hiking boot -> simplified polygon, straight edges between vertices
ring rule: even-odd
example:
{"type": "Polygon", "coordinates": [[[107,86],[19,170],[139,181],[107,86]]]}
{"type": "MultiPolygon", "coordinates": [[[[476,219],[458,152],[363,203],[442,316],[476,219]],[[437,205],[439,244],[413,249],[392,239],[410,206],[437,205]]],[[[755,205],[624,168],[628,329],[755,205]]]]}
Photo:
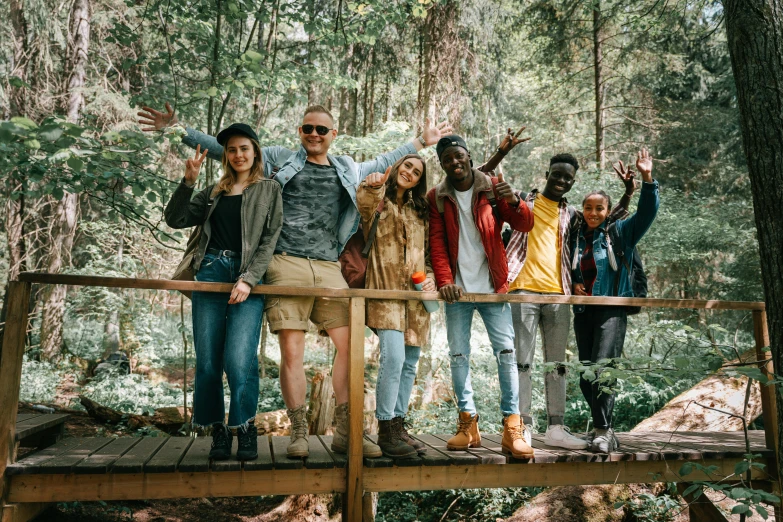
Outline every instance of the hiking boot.
{"type": "Polygon", "coordinates": [[[401,440],[399,432],[399,426],[392,420],[379,420],[378,425],[378,444],[384,456],[394,459],[408,459],[417,456],[417,450],[401,440]]]}
{"type": "Polygon", "coordinates": [[[222,423],[216,423],[212,425],[212,440],[211,449],[209,455],[209,459],[214,460],[226,460],[230,458],[233,435],[228,427],[222,423]]]}
{"type": "Polygon", "coordinates": [[[237,428],[237,435],[238,447],[236,457],[237,455],[237,460],[244,461],[254,460],[258,457],[257,446],[257,429],[254,424],[250,423],[245,426],[241,426],[237,428]]]}
{"type": "Polygon", "coordinates": [[[417,451],[418,455],[425,455],[427,451],[426,445],[422,442],[410,436],[407,431],[405,424],[405,417],[396,417],[391,421],[397,424],[398,426],[400,437],[402,441],[411,446],[417,451]]]}
{"type": "Polygon", "coordinates": [[[597,430],[593,429],[591,431],[585,434],[584,440],[591,446],[592,442],[596,435],[596,431],[597,430]]]}
{"type": "Polygon", "coordinates": [[[547,446],[559,447],[567,449],[579,450],[588,448],[588,444],[584,439],[574,436],[566,426],[562,425],[550,425],[547,429],[544,442],[547,446]]]}
{"type": "MultiPolygon", "coordinates": [[[[348,433],[349,429],[348,408],[348,402],[336,406],[335,413],[335,429],[331,449],[337,453],[346,454],[348,450],[348,433]]],[[[380,457],[383,455],[380,447],[363,437],[363,456],[371,458],[380,457]]]]}
{"type": "Polygon", "coordinates": [[[504,418],[503,423],[504,427],[501,444],[503,452],[509,454],[516,459],[529,459],[534,457],[534,450],[526,440],[525,433],[527,429],[520,419],[519,414],[513,414],[504,418]]]}
{"type": "Polygon", "coordinates": [[[447,441],[447,450],[466,450],[471,447],[481,447],[481,439],[477,423],[479,418],[478,414],[471,415],[469,412],[460,412],[458,419],[457,433],[447,441]]]}
{"type": "Polygon", "coordinates": [[[614,431],[611,427],[607,429],[595,429],[595,436],[591,443],[590,450],[595,453],[610,453],[617,450],[619,447],[619,442],[615,435],[614,431]]]}
{"type": "Polygon", "coordinates": [[[291,427],[290,442],[287,448],[287,456],[290,458],[305,458],[309,456],[308,431],[308,425],[306,415],[306,405],[302,405],[292,409],[287,409],[287,414],[291,422],[291,427]]]}

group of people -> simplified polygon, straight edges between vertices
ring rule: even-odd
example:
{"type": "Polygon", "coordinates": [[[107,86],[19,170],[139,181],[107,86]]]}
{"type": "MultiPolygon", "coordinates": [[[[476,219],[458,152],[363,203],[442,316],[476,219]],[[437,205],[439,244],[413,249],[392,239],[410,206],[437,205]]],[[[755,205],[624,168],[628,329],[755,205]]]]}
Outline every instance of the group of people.
{"type": "MultiPolygon", "coordinates": [[[[211,459],[229,459],[234,430],[238,439],[237,458],[246,461],[257,457],[255,417],[259,391],[256,359],[263,311],[267,314],[270,330],[278,335],[281,351],[280,384],[291,425],[288,457],[308,457],[306,386],[303,357],[309,321],[337,347],[332,372],[336,409],[332,451],[347,453],[348,411],[349,310],[347,300],[307,296],[265,296],[249,293],[256,284],[310,287],[348,288],[339,263],[340,253],[360,226],[370,243],[365,288],[385,290],[413,290],[412,274],[422,291],[438,291],[444,301],[452,381],[459,409],[456,434],[446,442],[449,450],[462,450],[482,445],[470,376],[471,322],[476,309],[484,322],[498,366],[503,422],[502,450],[516,458],[531,458],[531,375],[537,332],[541,328],[544,360],[556,364],[544,377],[548,420],[544,442],[551,446],[609,452],[618,446],[612,430],[612,392],[583,378],[581,388],[592,411],[594,429],[585,439],[572,434],[564,424],[566,389],[565,353],[571,313],[567,304],[489,303],[460,300],[464,293],[552,295],[633,296],[630,268],[626,261],[653,221],[658,207],[658,187],[651,177],[652,161],[646,149],[638,153],[636,166],[643,180],[637,213],[627,211],[634,188],[634,173],[621,162],[615,169],[625,185],[625,194],[615,209],[605,191],[595,191],[586,196],[580,213],[564,199],[574,183],[580,165],[570,153],[552,156],[544,190],[520,193],[492,170],[522,139],[510,130],[487,165],[474,169],[468,145],[446,122],[435,125],[428,120],[421,135],[392,151],[365,163],[327,153],[337,133],[331,112],[318,105],[306,108],[298,133],[302,146],[295,152],[279,146],[260,147],[256,133],[246,124],[233,124],[214,137],[186,127],[183,143],[196,149],[194,157],[187,160],[184,176],[164,211],[166,222],[174,228],[203,227],[192,265],[196,280],[234,283],[231,295],[194,291],[192,304],[196,367],[193,424],[212,429],[211,459]],[[199,168],[207,156],[222,161],[223,177],[193,196],[199,168]],[[433,144],[446,178],[427,193],[426,162],[416,153],[433,144]],[[230,391],[229,413],[226,425],[222,378],[225,371],[230,391]],[[504,223],[512,232],[504,241],[504,223]]],[[[408,434],[405,421],[420,353],[429,336],[430,314],[422,301],[368,300],[366,323],[380,338],[380,363],[376,388],[377,445],[365,437],[362,452],[368,457],[409,458],[426,452],[426,446],[408,434]]],[[[574,324],[580,360],[594,363],[621,355],[628,316],[623,306],[575,306],[574,324]]],[[[146,107],[138,116],[150,132],[179,123],[168,103],[165,112],[146,107]]]]}

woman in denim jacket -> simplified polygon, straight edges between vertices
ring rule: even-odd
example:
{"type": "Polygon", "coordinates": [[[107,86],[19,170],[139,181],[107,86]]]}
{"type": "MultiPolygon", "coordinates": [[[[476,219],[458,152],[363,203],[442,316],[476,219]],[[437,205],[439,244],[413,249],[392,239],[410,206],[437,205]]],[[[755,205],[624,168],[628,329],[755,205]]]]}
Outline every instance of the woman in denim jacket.
{"type": "MultiPolygon", "coordinates": [[[[595,191],[587,195],[583,202],[584,223],[577,234],[572,235],[572,275],[574,295],[633,297],[631,262],[634,249],[655,219],[659,205],[658,183],[652,179],[652,158],[644,148],[637,155],[636,165],[643,179],[637,211],[626,219],[608,223],[607,216],[611,207],[610,197],[604,191],[595,191]]],[[[604,359],[613,359],[621,356],[625,338],[627,322],[627,309],[620,306],[587,305],[574,307],[574,328],[580,360],[595,364],[604,359]]],[[[610,383],[598,384],[597,376],[591,381],[580,377],[580,387],[591,410],[594,430],[588,437],[592,451],[606,453],[616,450],[619,445],[612,428],[614,397],[606,388],[610,383]]],[[[619,168],[614,167],[623,178],[629,173],[621,161],[619,168]]]]}
{"type": "Polygon", "coordinates": [[[209,458],[222,461],[231,457],[232,429],[236,429],[238,441],[237,460],[257,459],[257,431],[254,425],[259,394],[257,354],[265,296],[250,293],[253,286],[260,283],[271,259],[282,225],[282,201],[280,184],[264,178],[260,147],[255,132],[247,125],[235,123],[217,135],[217,141],[224,146],[222,159],[223,175],[216,185],[210,186],[193,196],[193,189],[202,163],[208,153],[197,148],[194,157],[187,161],[184,179],[175,191],[164,212],[167,224],[173,228],[203,227],[199,244],[193,260],[196,281],[234,283],[231,293],[192,292],[192,313],[196,366],[192,424],[203,427],[211,427],[213,440],[209,458]],[[228,426],[224,423],[225,413],[223,383],[224,370],[230,387],[228,426]]]}

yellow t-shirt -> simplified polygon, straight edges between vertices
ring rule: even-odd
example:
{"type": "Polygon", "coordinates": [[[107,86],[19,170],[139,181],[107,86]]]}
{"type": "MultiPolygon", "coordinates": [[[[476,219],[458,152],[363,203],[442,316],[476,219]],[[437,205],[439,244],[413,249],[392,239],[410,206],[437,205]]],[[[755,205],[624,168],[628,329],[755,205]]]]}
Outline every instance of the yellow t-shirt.
{"type": "Polygon", "coordinates": [[[563,293],[561,278],[561,247],[559,237],[559,204],[539,194],[535,200],[533,209],[534,217],[534,227],[528,234],[527,245],[527,252],[524,264],[519,274],[511,284],[508,290],[523,290],[546,293],[563,293]]]}

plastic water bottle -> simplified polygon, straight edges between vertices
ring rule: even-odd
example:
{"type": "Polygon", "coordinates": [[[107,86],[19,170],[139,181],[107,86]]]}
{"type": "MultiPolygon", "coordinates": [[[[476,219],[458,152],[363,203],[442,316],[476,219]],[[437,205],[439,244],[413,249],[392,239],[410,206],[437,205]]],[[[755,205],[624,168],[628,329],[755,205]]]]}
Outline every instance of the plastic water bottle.
{"type": "MultiPolygon", "coordinates": [[[[422,288],[422,284],[426,278],[426,274],[420,271],[412,274],[411,278],[415,289],[421,292],[422,288]]],[[[438,310],[440,305],[438,301],[422,301],[423,304],[428,313],[432,313],[438,310]]]]}

